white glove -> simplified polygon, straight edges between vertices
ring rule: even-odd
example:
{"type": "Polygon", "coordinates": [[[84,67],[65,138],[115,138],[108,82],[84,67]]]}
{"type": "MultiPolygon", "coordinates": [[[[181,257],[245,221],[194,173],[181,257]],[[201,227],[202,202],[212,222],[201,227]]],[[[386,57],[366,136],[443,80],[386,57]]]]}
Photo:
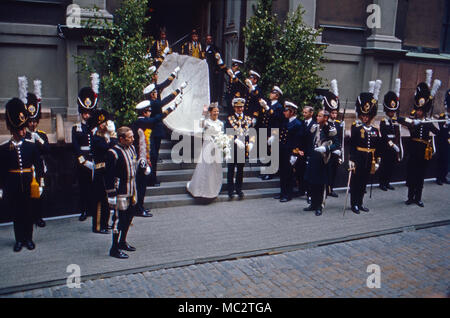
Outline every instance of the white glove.
{"type": "Polygon", "coordinates": [[[0,199],[3,199],[3,191],[4,190],[0,189],[0,199]]]}
{"type": "Polygon", "coordinates": [[[253,143],[249,143],[248,147],[248,151],[251,152],[254,146],[254,144],[253,143]]]}
{"type": "Polygon", "coordinates": [[[85,167],[91,170],[94,170],[94,163],[91,161],[86,160],[83,164],[85,167]]]}
{"type": "Polygon", "coordinates": [[[224,64],[223,60],[220,58],[217,62],[218,65],[220,65],[224,64]]]}
{"type": "Polygon", "coordinates": [[[245,145],[241,140],[237,139],[234,140],[236,141],[234,141],[236,145],[237,145],[239,149],[243,149],[245,146],[245,145]]]}
{"type": "Polygon", "coordinates": [[[316,151],[320,153],[324,153],[326,152],[326,148],[325,146],[321,146],[314,149],[314,151],[316,151]]]}
{"type": "Polygon", "coordinates": [[[252,120],[252,126],[255,126],[257,121],[256,117],[255,119],[254,117],[252,120]]]}
{"type": "Polygon", "coordinates": [[[296,162],[298,158],[295,156],[291,156],[290,159],[290,164],[293,166],[296,162]]]}
{"type": "Polygon", "coordinates": [[[267,144],[268,144],[270,147],[273,142],[275,138],[275,136],[271,136],[268,140],[267,144]]]}
{"type": "Polygon", "coordinates": [[[236,77],[234,73],[231,69],[228,69],[227,72],[228,75],[233,79],[236,77]]]}
{"type": "Polygon", "coordinates": [[[333,153],[337,155],[337,156],[341,156],[341,150],[338,149],[338,150],[333,151],[333,153]]]}
{"type": "Polygon", "coordinates": [[[180,67],[178,65],[173,72],[171,74],[172,77],[176,77],[179,71],[180,71],[180,67]]]}
{"type": "Polygon", "coordinates": [[[349,161],[349,170],[355,170],[355,163],[353,161],[349,161]]]}
{"type": "Polygon", "coordinates": [[[107,123],[107,124],[106,128],[109,133],[111,133],[115,132],[116,129],[115,126],[114,122],[112,120],[108,120],[107,123]]]}
{"type": "Polygon", "coordinates": [[[34,132],[31,133],[32,139],[34,142],[38,142],[42,144],[44,144],[44,140],[40,137],[38,133],[34,132]]]}
{"type": "Polygon", "coordinates": [[[39,189],[39,196],[42,196],[43,191],[43,187],[40,186],[39,189]]]}
{"type": "Polygon", "coordinates": [[[151,53],[147,53],[144,57],[144,59],[150,59],[151,57],[151,53]]]}
{"type": "Polygon", "coordinates": [[[177,105],[178,104],[174,104],[170,105],[167,109],[171,111],[174,111],[176,109],[177,105]]]}
{"type": "Polygon", "coordinates": [[[144,175],[148,176],[149,174],[150,176],[151,170],[151,169],[149,165],[148,164],[144,173],[144,175]]]}
{"type": "Polygon", "coordinates": [[[108,197],[108,204],[111,206],[115,206],[117,203],[117,197],[108,197]]]}
{"type": "Polygon", "coordinates": [[[376,172],[379,168],[379,164],[377,163],[375,163],[375,170],[376,172]]]}
{"type": "Polygon", "coordinates": [[[216,60],[220,60],[221,58],[221,57],[220,53],[217,52],[216,54],[215,52],[215,56],[216,60]]]}
{"type": "Polygon", "coordinates": [[[162,57],[166,58],[164,57],[169,53],[170,49],[169,47],[166,47],[163,52],[162,57]]]}
{"type": "Polygon", "coordinates": [[[252,89],[253,85],[250,79],[247,79],[246,78],[245,83],[250,89],[251,87],[252,89]]]}
{"type": "Polygon", "coordinates": [[[414,125],[418,125],[422,122],[420,120],[416,119],[414,119],[413,122],[414,125]]]}
{"type": "Polygon", "coordinates": [[[180,89],[184,89],[187,85],[187,82],[185,81],[181,84],[180,89]]]}
{"type": "Polygon", "coordinates": [[[152,65],[154,66],[149,67],[148,70],[148,71],[152,74],[156,72],[156,66],[152,65]]]}
{"type": "Polygon", "coordinates": [[[270,108],[267,104],[267,103],[264,99],[260,99],[259,102],[260,104],[266,111],[270,109],[270,108]]]}

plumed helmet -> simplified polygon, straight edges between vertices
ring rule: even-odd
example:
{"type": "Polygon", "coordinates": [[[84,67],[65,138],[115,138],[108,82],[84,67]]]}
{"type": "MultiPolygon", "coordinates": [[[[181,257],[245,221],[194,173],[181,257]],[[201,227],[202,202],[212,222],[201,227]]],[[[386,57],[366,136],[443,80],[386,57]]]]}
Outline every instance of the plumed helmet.
{"type": "Polygon", "coordinates": [[[371,120],[377,115],[378,107],[378,98],[382,83],[380,79],[375,81],[369,81],[369,92],[363,92],[357,97],[356,104],[356,112],[358,116],[363,115],[368,115],[371,120]]]}
{"type": "Polygon", "coordinates": [[[335,110],[339,111],[340,105],[339,98],[333,92],[329,91],[325,92],[324,91],[322,102],[322,104],[325,110],[326,110],[329,112],[335,110]]]}
{"type": "Polygon", "coordinates": [[[88,126],[91,128],[97,127],[101,124],[109,120],[112,120],[112,118],[111,114],[107,111],[103,109],[94,109],[92,113],[88,120],[88,126]]]}
{"type": "Polygon", "coordinates": [[[28,93],[27,96],[27,100],[26,107],[29,114],[29,119],[32,119],[39,120],[41,115],[41,104],[37,97],[34,93],[28,93]]]}
{"type": "Polygon", "coordinates": [[[425,82],[420,82],[416,87],[414,98],[415,102],[414,104],[414,108],[415,110],[422,109],[424,113],[426,113],[430,111],[431,105],[432,103],[430,97],[430,90],[428,86],[425,82]]]}
{"type": "Polygon", "coordinates": [[[91,73],[91,87],[84,87],[80,89],[77,100],[78,104],[78,109],[79,113],[90,111],[96,109],[98,100],[99,86],[99,75],[96,73],[91,73]]]}
{"type": "Polygon", "coordinates": [[[6,124],[9,130],[17,130],[23,128],[27,123],[29,115],[26,107],[24,103],[18,98],[11,98],[5,106],[5,112],[6,124]]]}
{"type": "Polygon", "coordinates": [[[392,91],[388,91],[384,96],[383,105],[384,112],[392,111],[396,112],[398,110],[399,106],[399,99],[396,93],[392,91]]]}

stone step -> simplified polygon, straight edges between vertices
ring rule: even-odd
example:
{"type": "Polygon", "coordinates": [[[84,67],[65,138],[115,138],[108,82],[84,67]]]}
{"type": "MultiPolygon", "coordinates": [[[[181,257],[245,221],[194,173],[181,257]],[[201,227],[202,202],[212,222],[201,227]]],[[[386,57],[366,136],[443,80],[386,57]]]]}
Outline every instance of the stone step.
{"type": "MultiPolygon", "coordinates": [[[[146,196],[151,197],[164,195],[185,194],[186,192],[186,186],[188,181],[175,181],[171,182],[164,182],[158,187],[147,187],[146,192],[146,196]]],[[[243,190],[248,190],[270,188],[274,188],[279,187],[279,178],[275,178],[270,180],[263,181],[258,177],[249,177],[243,179],[243,190]]],[[[226,193],[227,189],[227,181],[225,177],[222,181],[221,193],[226,193]]]]}
{"type": "MultiPolygon", "coordinates": [[[[193,175],[194,169],[183,169],[181,170],[168,170],[158,171],[157,174],[158,179],[161,184],[165,182],[184,181],[189,181],[193,175]]],[[[260,168],[255,165],[249,166],[244,167],[244,177],[255,177],[259,176],[260,172],[260,168]]],[[[223,177],[226,178],[227,168],[223,168],[223,177]]]]}
{"type": "MultiPolygon", "coordinates": [[[[195,199],[187,193],[183,194],[177,194],[168,196],[166,195],[154,196],[148,197],[150,196],[145,197],[144,204],[145,208],[153,209],[160,208],[164,208],[180,206],[192,205],[209,203],[213,201],[218,202],[228,201],[230,200],[227,194],[221,194],[216,198],[211,200],[201,199],[195,199]]],[[[244,190],[244,196],[243,200],[264,198],[267,197],[271,197],[280,192],[280,190],[277,186],[276,188],[268,188],[260,189],[244,190]]],[[[236,195],[232,200],[239,200],[236,195]]]]}

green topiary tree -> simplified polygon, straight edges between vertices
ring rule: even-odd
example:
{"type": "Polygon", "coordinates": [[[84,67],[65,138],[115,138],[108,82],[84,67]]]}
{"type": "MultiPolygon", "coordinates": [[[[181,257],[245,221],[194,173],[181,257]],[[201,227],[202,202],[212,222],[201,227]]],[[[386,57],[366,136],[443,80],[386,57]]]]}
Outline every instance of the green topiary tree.
{"type": "Polygon", "coordinates": [[[289,13],[282,26],[278,23],[271,9],[273,0],[260,0],[255,10],[255,15],[250,18],[244,30],[245,42],[248,54],[246,61],[246,68],[260,69],[261,73],[260,85],[265,97],[274,85],[278,85],[284,92],[284,98],[292,101],[301,107],[314,102],[314,90],[320,86],[323,80],[317,73],[323,69],[322,62],[325,46],[315,43],[321,31],[307,26],[303,20],[304,10],[300,5],[295,12],[289,13]]]}
{"type": "Polygon", "coordinates": [[[99,28],[97,20],[91,20],[86,23],[86,28],[92,29],[92,34],[85,37],[84,41],[88,46],[93,48],[93,54],[88,56],[78,56],[77,61],[83,71],[96,72],[100,74],[100,97],[103,101],[104,108],[113,113],[119,125],[127,125],[136,119],[135,105],[143,98],[143,88],[150,82],[150,75],[148,69],[153,63],[152,59],[145,58],[152,40],[145,36],[144,28],[149,19],[146,15],[147,7],[147,1],[137,0],[124,0],[114,16],[113,22],[103,21],[99,28]]]}

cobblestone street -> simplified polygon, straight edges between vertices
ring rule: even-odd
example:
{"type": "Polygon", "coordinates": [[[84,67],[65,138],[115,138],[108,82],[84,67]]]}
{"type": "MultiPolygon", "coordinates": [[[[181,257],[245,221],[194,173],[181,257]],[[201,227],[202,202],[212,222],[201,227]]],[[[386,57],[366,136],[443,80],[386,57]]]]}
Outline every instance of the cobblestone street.
{"type": "Polygon", "coordinates": [[[172,297],[316,297],[448,297],[450,293],[450,244],[450,226],[442,226],[416,231],[393,234],[272,255],[209,263],[118,276],[110,278],[84,281],[79,289],[65,286],[58,286],[5,295],[1,297],[172,297]],[[367,267],[373,263],[380,267],[380,288],[367,288],[367,281],[372,272],[367,272],[367,267]]]}

